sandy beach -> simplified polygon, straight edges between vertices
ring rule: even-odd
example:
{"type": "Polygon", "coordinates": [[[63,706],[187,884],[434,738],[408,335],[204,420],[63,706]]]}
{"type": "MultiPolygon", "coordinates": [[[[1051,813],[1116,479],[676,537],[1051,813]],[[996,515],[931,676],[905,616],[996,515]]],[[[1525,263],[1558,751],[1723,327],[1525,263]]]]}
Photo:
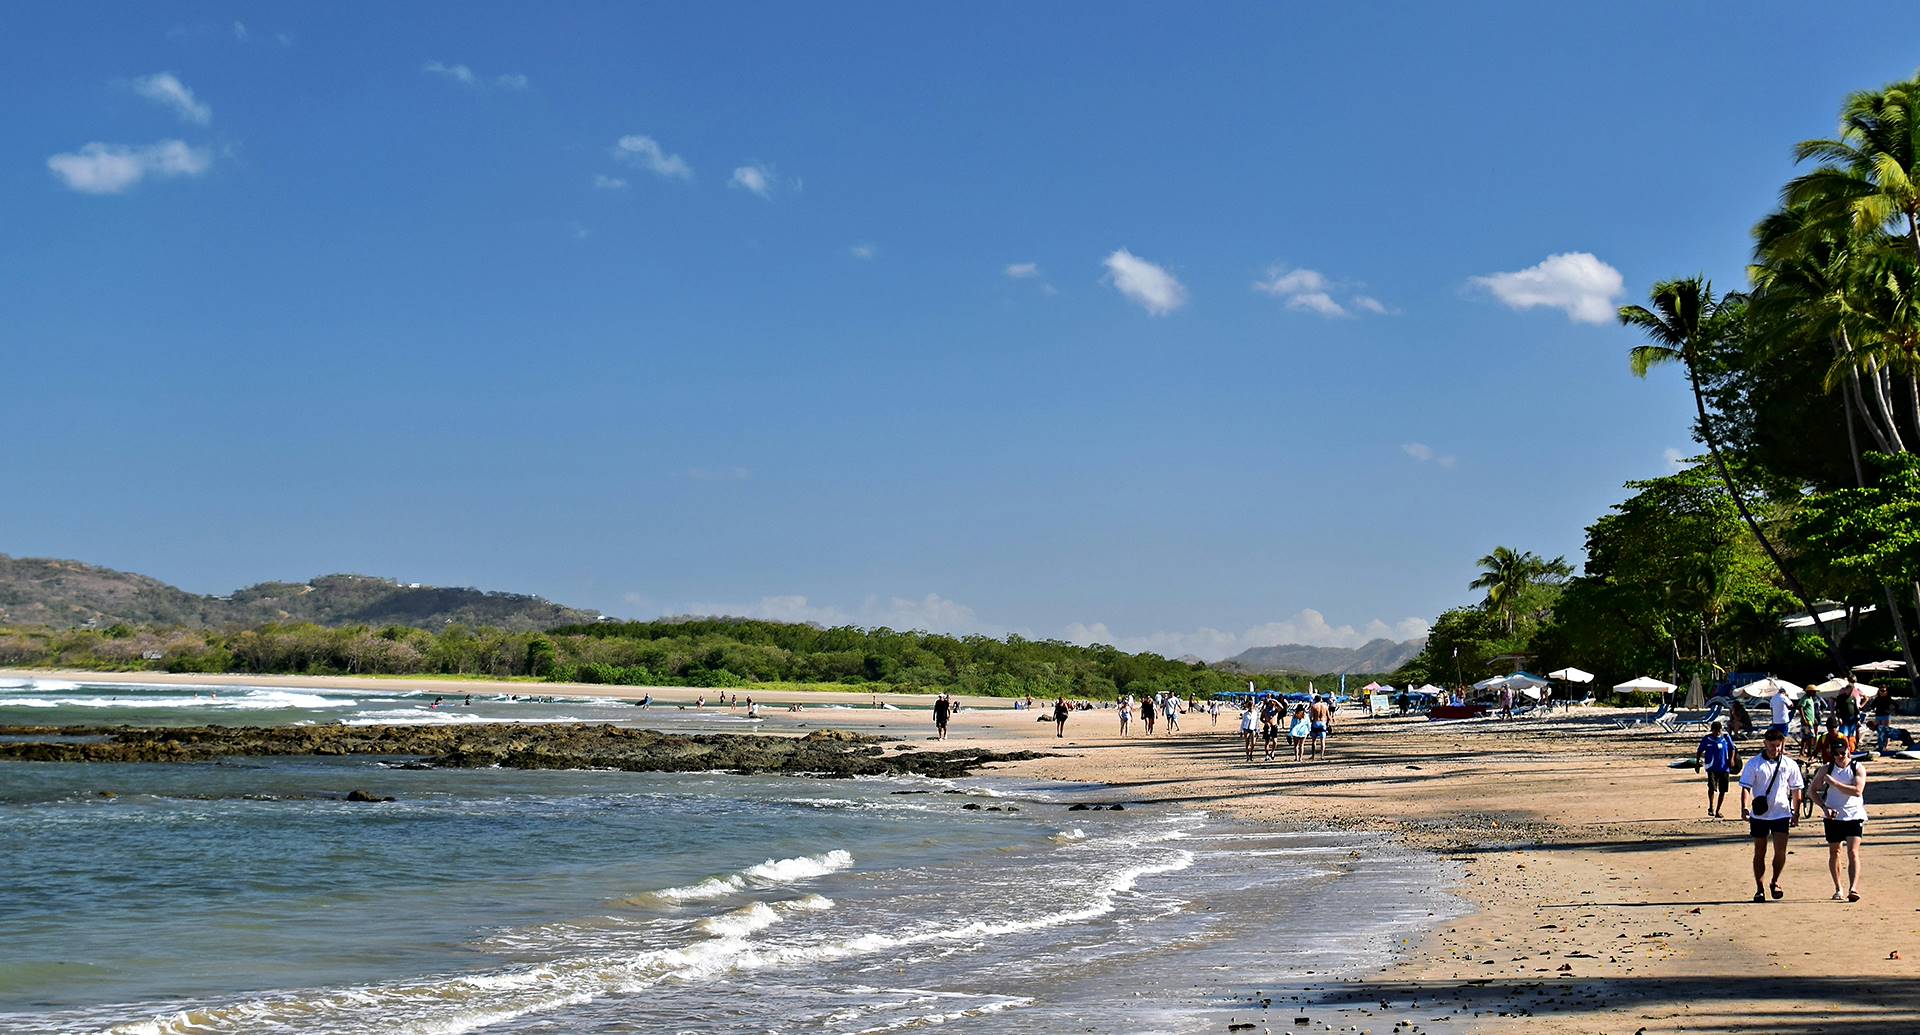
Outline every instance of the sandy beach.
{"type": "MultiPolygon", "coordinates": [[[[1666,763],[1691,754],[1698,735],[1616,729],[1611,709],[1583,709],[1551,717],[1433,723],[1417,718],[1340,716],[1326,762],[1244,762],[1231,713],[1214,729],[1205,715],[1188,715],[1179,735],[1120,739],[1112,709],[1074,713],[1065,739],[1055,739],[1047,713],[1013,709],[1011,700],[972,699],[954,721],[951,745],[1047,748],[1051,756],[999,767],[1010,776],[1105,783],[1113,800],[1175,802],[1293,828],[1378,830],[1463,864],[1463,883],[1436,882],[1435,896],[1458,895],[1473,907],[1465,917],[1443,924],[1393,968],[1328,990],[1342,1006],[1338,1026],[1375,1033],[1436,1030],[1590,1033],[1731,1032],[1920,1032],[1920,822],[1920,761],[1873,762],[1861,903],[1833,902],[1818,819],[1796,830],[1781,901],[1753,904],[1745,823],[1706,817],[1702,779],[1666,763]]],[[[349,689],[359,692],[507,693],[654,699],[664,705],[714,699],[715,690],[322,677],[264,677],[0,671],[0,678],[349,689]]],[[[924,695],[882,694],[877,699],[902,709],[835,710],[830,725],[881,731],[919,746],[933,735],[924,695]]],[[[752,692],[763,705],[873,704],[874,694],[752,692]]],[[[1288,1031],[1292,1017],[1275,1009],[1270,1028],[1288,1031]]]]}

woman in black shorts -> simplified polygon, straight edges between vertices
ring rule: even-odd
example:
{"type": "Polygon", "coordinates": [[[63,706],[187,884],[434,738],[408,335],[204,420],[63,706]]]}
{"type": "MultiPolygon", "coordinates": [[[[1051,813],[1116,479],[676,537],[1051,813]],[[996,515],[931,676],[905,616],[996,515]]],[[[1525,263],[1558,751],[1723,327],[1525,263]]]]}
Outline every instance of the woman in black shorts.
{"type": "Polygon", "coordinates": [[[1846,754],[1836,753],[1832,760],[1821,766],[1815,775],[1811,789],[1822,805],[1826,838],[1829,845],[1829,867],[1834,885],[1833,900],[1859,901],[1860,851],[1864,823],[1867,817],[1863,799],[1867,776],[1863,764],[1846,754]],[[1840,858],[1843,847],[1846,855],[1848,878],[1846,892],[1842,892],[1840,874],[1840,858]]]}

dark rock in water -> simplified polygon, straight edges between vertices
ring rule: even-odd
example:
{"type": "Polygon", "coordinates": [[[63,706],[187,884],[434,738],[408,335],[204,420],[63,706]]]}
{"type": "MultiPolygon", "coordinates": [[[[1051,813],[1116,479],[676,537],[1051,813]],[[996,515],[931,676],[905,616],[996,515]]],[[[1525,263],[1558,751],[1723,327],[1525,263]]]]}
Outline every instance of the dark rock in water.
{"type": "Polygon", "coordinates": [[[98,792],[97,791],[97,796],[104,799],[110,799],[118,797],[117,792],[109,790],[103,790],[98,792]]]}
{"type": "Polygon", "coordinates": [[[361,789],[353,789],[346,795],[345,800],[351,802],[361,802],[376,803],[393,802],[397,800],[395,797],[389,796],[382,797],[373,795],[361,789]]]}
{"type": "Polygon", "coordinates": [[[953,779],[989,763],[1043,757],[1032,751],[996,752],[975,748],[888,754],[885,738],[833,729],[816,730],[800,737],[753,734],[674,734],[602,724],[486,724],[469,726],[139,727],[0,727],[0,735],[100,737],[86,742],[21,740],[0,742],[0,760],[91,762],[214,762],[251,757],[372,755],[414,760],[407,767],[501,767],[531,769],[600,769],[645,772],[726,771],[745,774],[784,773],[832,777],[910,775],[953,779]]]}
{"type": "Polygon", "coordinates": [[[983,808],[980,804],[972,802],[967,802],[960,807],[964,810],[973,811],[981,810],[983,808]]]}
{"type": "Polygon", "coordinates": [[[1109,811],[1124,811],[1126,807],[1122,804],[1115,803],[1109,807],[1109,811]]]}
{"type": "Polygon", "coordinates": [[[1087,811],[1094,807],[1086,803],[1076,803],[1068,807],[1068,811],[1087,811]]]}

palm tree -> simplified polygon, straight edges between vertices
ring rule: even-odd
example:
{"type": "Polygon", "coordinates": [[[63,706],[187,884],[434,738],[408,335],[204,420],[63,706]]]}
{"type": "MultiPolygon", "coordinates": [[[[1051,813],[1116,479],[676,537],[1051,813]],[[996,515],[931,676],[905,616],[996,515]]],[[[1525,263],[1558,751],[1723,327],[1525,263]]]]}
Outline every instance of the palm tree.
{"type": "Polygon", "coordinates": [[[1566,577],[1571,574],[1571,569],[1562,556],[1547,560],[1529,551],[1521,552],[1501,545],[1477,562],[1483,572],[1469,584],[1469,588],[1486,590],[1485,606],[1490,609],[1500,608],[1507,633],[1511,635],[1515,626],[1514,604],[1525,589],[1542,581],[1566,577]]]}
{"type": "Polygon", "coordinates": [[[1862,231],[1895,231],[1906,238],[1916,258],[1920,260],[1920,156],[1920,77],[1877,90],[1855,92],[1843,105],[1838,139],[1806,140],[1795,147],[1796,160],[1816,159],[1826,164],[1791,181],[1784,192],[1788,203],[1813,203],[1828,217],[1847,220],[1862,231]]]}
{"type": "Polygon", "coordinates": [[[1717,309],[1710,284],[1700,276],[1656,283],[1651,292],[1652,310],[1635,304],[1618,309],[1620,323],[1643,331],[1652,342],[1634,347],[1629,355],[1632,372],[1643,379],[1654,366],[1678,361],[1685,368],[1696,406],[1698,434],[1707,445],[1717,471],[1740,516],[1808,614],[1812,616],[1837,665],[1841,665],[1833,635],[1820,618],[1817,607],[1761,529],[1733,481],[1708,414],[1698,374],[1698,362],[1712,335],[1724,334],[1724,326],[1713,319],[1717,309]]]}

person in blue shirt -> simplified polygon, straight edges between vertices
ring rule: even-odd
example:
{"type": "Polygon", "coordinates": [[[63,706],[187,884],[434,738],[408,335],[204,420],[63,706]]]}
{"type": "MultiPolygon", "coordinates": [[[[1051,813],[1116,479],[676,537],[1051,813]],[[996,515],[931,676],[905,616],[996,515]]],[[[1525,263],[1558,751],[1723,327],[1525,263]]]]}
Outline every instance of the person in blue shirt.
{"type": "Polygon", "coordinates": [[[1723,732],[1722,722],[1716,721],[1711,725],[1711,732],[1698,743],[1695,758],[1696,766],[1704,769],[1707,782],[1708,816],[1722,818],[1721,810],[1730,785],[1730,773],[1738,764],[1737,751],[1733,739],[1723,732]]]}

